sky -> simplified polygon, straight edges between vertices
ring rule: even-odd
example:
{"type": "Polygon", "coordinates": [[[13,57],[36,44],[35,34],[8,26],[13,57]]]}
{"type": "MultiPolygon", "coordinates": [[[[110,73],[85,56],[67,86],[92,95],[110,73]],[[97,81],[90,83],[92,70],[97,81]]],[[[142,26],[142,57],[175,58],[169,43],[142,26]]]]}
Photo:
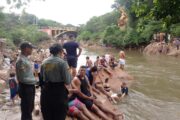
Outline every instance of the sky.
{"type": "Polygon", "coordinates": [[[114,0],[44,0],[46,1],[38,0],[31,0],[32,2],[27,6],[26,11],[27,12],[35,15],[39,18],[42,18],[54,20],[61,23],[65,25],[67,24],[71,24],[75,25],[84,24],[91,18],[94,16],[99,16],[112,11],[111,5],[114,3],[114,0]]]}

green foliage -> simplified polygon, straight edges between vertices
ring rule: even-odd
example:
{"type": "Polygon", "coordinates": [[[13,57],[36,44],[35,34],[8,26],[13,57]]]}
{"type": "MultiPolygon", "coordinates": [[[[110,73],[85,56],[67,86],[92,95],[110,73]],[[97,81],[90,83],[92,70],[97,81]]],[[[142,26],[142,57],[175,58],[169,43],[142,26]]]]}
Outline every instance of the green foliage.
{"type": "MultiPolygon", "coordinates": [[[[115,10],[111,13],[109,13],[99,17],[94,17],[88,21],[86,25],[81,26],[80,35],[81,36],[88,36],[88,40],[93,40],[98,38],[100,40],[97,42],[102,42],[107,45],[118,47],[138,46],[142,44],[148,44],[151,40],[154,33],[161,32],[169,32],[173,35],[176,36],[180,36],[180,23],[179,25],[180,18],[180,14],[179,16],[180,10],[180,4],[179,0],[115,0],[114,5],[113,3],[112,8],[115,10]],[[116,25],[118,20],[120,16],[119,9],[123,8],[128,16],[128,23],[125,30],[120,30],[116,25]],[[86,31],[85,33],[82,31],[86,31]],[[89,34],[84,34],[87,33],[89,34]]],[[[83,37],[79,38],[83,40],[83,37]]]]}
{"type": "Polygon", "coordinates": [[[130,45],[138,45],[140,42],[138,38],[139,38],[137,33],[134,29],[130,28],[126,28],[128,29],[126,31],[122,30],[121,30],[115,25],[111,25],[113,26],[108,26],[104,32],[105,32],[104,34],[103,43],[108,44],[106,45],[111,45],[117,47],[128,47],[130,45]]]}
{"type": "Polygon", "coordinates": [[[29,24],[36,24],[38,19],[35,15],[29,14],[24,11],[23,11],[19,19],[21,24],[26,24],[24,25],[29,24]]]}
{"type": "Polygon", "coordinates": [[[39,20],[38,20],[37,24],[41,27],[49,27],[47,26],[54,27],[62,27],[63,25],[62,24],[52,20],[41,19],[39,20]]]}
{"type": "Polygon", "coordinates": [[[174,36],[178,36],[179,38],[180,34],[180,23],[176,24],[174,24],[170,26],[170,33],[174,36]]]}
{"type": "Polygon", "coordinates": [[[108,13],[99,17],[94,17],[89,20],[85,26],[83,25],[81,25],[80,30],[80,34],[78,38],[80,40],[86,40],[84,41],[90,40],[97,41],[103,37],[104,31],[105,30],[107,26],[109,26],[113,24],[116,24],[117,22],[118,16],[119,18],[119,14],[116,10],[112,11],[114,12],[108,13]]]}
{"type": "Polygon", "coordinates": [[[32,43],[36,43],[40,41],[49,39],[48,35],[45,33],[41,33],[43,32],[38,31],[38,26],[34,25],[32,17],[33,18],[37,17],[36,16],[25,13],[21,16],[19,16],[15,14],[3,14],[3,19],[0,19],[0,38],[6,38],[8,40],[8,44],[11,46],[18,45],[24,40],[32,42],[32,43]]]}
{"type": "Polygon", "coordinates": [[[153,16],[158,20],[163,20],[167,28],[169,28],[171,24],[174,24],[179,23],[180,19],[180,1],[178,0],[153,0],[154,4],[154,6],[152,10],[153,12],[153,16]]]}

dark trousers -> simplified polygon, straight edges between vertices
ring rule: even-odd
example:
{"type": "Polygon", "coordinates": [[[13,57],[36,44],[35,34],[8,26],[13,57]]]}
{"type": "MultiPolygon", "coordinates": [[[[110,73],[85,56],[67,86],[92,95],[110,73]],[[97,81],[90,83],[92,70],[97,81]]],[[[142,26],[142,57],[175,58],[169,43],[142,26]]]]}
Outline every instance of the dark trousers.
{"type": "Polygon", "coordinates": [[[20,83],[19,86],[19,95],[21,99],[21,120],[32,120],[32,112],[34,108],[35,91],[35,86],[33,85],[29,85],[20,83]]]}
{"type": "Polygon", "coordinates": [[[67,97],[68,93],[66,88],[65,88],[64,84],[53,83],[48,83],[44,85],[41,90],[41,101],[40,99],[41,106],[41,110],[44,120],[65,120],[68,108],[68,101],[67,97]]]}

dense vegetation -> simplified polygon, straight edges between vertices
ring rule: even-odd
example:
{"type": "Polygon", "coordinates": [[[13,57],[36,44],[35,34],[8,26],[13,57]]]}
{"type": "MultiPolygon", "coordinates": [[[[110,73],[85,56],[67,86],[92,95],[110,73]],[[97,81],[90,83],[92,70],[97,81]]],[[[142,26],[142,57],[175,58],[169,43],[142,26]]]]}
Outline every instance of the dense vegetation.
{"type": "Polygon", "coordinates": [[[19,43],[25,40],[34,43],[36,43],[40,41],[49,39],[48,35],[45,33],[39,31],[40,26],[41,27],[45,27],[49,26],[54,27],[63,26],[62,24],[51,20],[39,19],[35,16],[31,14],[29,14],[24,11],[23,11],[21,15],[19,15],[12,13],[3,13],[1,8],[0,13],[0,38],[4,38],[7,40],[8,44],[12,46],[17,45],[15,46],[19,45],[19,43]]]}
{"type": "Polygon", "coordinates": [[[43,33],[39,31],[38,32],[38,27],[35,23],[34,25],[34,17],[33,15],[29,15],[28,17],[23,15],[21,16],[14,14],[5,14],[1,13],[2,15],[0,19],[0,38],[5,38],[9,44],[9,45],[13,46],[14,45],[19,45],[19,43],[25,40],[28,41],[35,43],[42,40],[47,39],[49,39],[48,38],[47,34],[43,33]]]}
{"type": "Polygon", "coordinates": [[[118,47],[123,47],[138,46],[142,45],[147,44],[151,41],[153,34],[159,32],[165,32],[169,33],[174,36],[180,36],[180,15],[179,17],[180,11],[180,4],[179,0],[115,0],[114,4],[112,5],[113,11],[104,15],[98,17],[94,17],[89,20],[86,25],[82,25],[78,39],[81,40],[94,42],[95,41],[99,43],[104,43],[102,44],[118,47]],[[125,30],[121,30],[117,25],[117,21],[120,16],[119,8],[124,8],[126,12],[128,15],[128,22],[125,30]]]}

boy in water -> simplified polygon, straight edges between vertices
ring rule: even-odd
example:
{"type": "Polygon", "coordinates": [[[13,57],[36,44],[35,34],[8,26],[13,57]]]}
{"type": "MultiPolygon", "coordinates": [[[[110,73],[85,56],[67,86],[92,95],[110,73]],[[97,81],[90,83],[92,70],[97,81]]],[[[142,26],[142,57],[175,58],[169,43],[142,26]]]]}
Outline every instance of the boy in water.
{"type": "Polygon", "coordinates": [[[122,96],[120,97],[122,98],[126,95],[128,95],[128,90],[129,92],[126,82],[122,82],[121,89],[122,96]]]}
{"type": "Polygon", "coordinates": [[[12,101],[12,105],[15,105],[15,99],[18,92],[18,86],[17,81],[15,77],[15,73],[10,73],[9,83],[10,93],[10,97],[12,101]]]}

